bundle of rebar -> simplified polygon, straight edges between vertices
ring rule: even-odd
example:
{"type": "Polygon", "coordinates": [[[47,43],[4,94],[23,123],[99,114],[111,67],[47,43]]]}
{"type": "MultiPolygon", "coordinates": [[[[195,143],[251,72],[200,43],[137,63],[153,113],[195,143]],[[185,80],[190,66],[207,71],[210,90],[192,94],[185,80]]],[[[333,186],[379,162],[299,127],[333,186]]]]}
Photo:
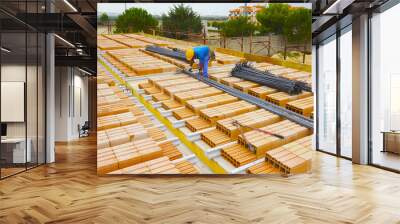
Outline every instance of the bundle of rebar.
{"type": "Polygon", "coordinates": [[[186,59],[185,52],[178,50],[173,50],[162,47],[157,46],[153,45],[145,47],[145,50],[156,53],[173,58],[183,61],[187,61],[186,59]]]}
{"type": "Polygon", "coordinates": [[[243,63],[239,63],[233,68],[231,72],[232,76],[234,76],[242,79],[251,81],[266,86],[291,94],[298,94],[303,90],[301,83],[297,81],[291,80],[281,77],[276,76],[272,74],[267,71],[261,71],[249,65],[249,64],[245,62],[243,63]]]}

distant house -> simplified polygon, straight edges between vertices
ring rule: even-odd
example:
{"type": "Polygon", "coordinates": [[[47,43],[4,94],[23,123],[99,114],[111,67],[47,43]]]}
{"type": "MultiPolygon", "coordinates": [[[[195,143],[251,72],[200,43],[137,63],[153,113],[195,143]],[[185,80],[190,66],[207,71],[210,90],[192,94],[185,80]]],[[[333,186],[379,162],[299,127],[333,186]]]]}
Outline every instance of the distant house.
{"type": "Polygon", "coordinates": [[[257,5],[253,6],[241,6],[237,8],[231,9],[229,12],[229,19],[233,19],[238,17],[241,16],[248,16],[253,23],[258,23],[257,19],[256,18],[256,14],[264,8],[265,8],[265,5],[257,5]]]}

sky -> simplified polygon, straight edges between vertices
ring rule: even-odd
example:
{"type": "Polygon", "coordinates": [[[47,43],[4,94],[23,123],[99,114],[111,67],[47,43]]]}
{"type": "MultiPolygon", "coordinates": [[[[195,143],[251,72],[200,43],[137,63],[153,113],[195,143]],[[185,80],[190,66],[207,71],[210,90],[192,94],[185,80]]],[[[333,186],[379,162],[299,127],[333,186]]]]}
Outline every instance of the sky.
{"type": "MultiPolygon", "coordinates": [[[[243,3],[185,3],[185,5],[190,5],[193,9],[195,11],[201,15],[199,16],[228,16],[230,9],[236,8],[245,4],[243,3]]],[[[172,6],[178,3],[126,3],[126,8],[134,7],[138,7],[143,8],[153,15],[162,15],[163,13],[167,13],[172,6]]],[[[125,3],[98,3],[97,7],[99,14],[105,12],[111,15],[117,15],[122,13],[125,9],[125,3]]],[[[311,8],[311,3],[292,3],[289,5],[297,6],[301,6],[311,8]]],[[[248,3],[248,5],[264,5],[267,3],[248,3]]]]}

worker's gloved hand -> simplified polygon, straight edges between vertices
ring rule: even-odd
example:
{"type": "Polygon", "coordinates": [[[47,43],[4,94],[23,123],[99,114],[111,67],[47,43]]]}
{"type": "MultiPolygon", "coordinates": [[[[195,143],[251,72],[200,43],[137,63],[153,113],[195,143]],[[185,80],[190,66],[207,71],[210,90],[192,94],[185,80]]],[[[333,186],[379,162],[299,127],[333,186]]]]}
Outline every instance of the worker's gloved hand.
{"type": "Polygon", "coordinates": [[[189,71],[190,72],[194,71],[193,70],[190,66],[189,71]]]}
{"type": "Polygon", "coordinates": [[[176,48],[171,49],[174,51],[178,51],[178,49],[176,48]]]}

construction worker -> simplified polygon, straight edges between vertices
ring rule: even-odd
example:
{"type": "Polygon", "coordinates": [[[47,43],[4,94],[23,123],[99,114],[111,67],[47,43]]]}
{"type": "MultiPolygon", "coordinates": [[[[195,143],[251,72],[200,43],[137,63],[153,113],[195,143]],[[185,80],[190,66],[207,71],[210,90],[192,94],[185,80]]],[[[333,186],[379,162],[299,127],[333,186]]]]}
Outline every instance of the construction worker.
{"type": "Polygon", "coordinates": [[[207,46],[199,46],[187,49],[185,53],[187,61],[191,62],[190,63],[191,68],[193,64],[195,59],[199,59],[199,77],[202,75],[207,78],[208,78],[208,64],[210,60],[215,60],[215,54],[213,50],[212,50],[207,46]]]}

